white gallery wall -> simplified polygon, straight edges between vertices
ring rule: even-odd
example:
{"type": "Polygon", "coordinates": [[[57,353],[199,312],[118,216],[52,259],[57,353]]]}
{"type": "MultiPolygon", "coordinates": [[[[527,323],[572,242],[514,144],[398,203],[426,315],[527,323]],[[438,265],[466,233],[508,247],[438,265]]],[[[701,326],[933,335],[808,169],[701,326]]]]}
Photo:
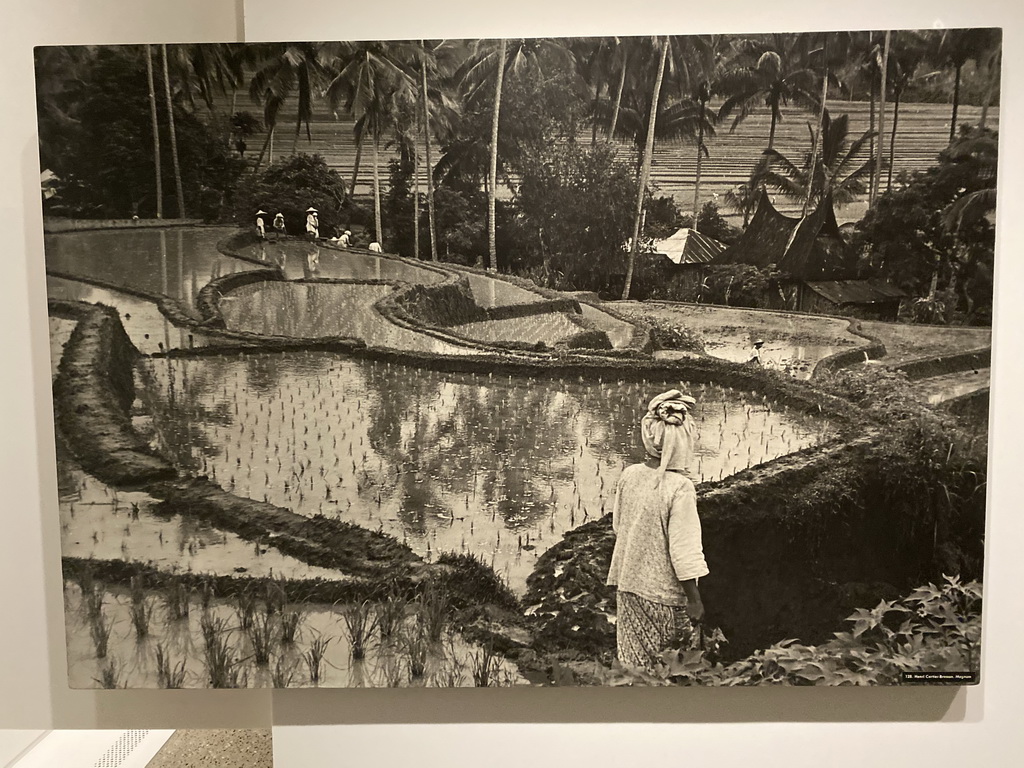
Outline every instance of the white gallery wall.
{"type": "Polygon", "coordinates": [[[9,5],[0,29],[4,118],[0,123],[0,220],[5,224],[1,308],[0,513],[0,727],[31,728],[264,726],[274,718],[277,765],[310,767],[347,764],[490,765],[638,764],[651,761],[740,765],[753,755],[761,765],[861,765],[866,758],[883,765],[905,761],[993,766],[1013,764],[1009,756],[1023,745],[1020,649],[1024,626],[1020,584],[1024,583],[1024,524],[1017,484],[1023,416],[1015,395],[1023,383],[1024,304],[1016,297],[1024,280],[1024,238],[1015,222],[1024,221],[1024,15],[1015,0],[824,3],[737,0],[721,3],[522,0],[497,4],[466,0],[284,3],[279,0],[135,0],[52,0],[9,5]],[[833,29],[1004,26],[993,405],[983,685],[972,689],[734,690],[288,691],[272,695],[264,691],[69,691],[65,685],[59,549],[31,49],[40,44],[218,41],[242,39],[247,40],[354,39],[787,31],[833,29]]]}

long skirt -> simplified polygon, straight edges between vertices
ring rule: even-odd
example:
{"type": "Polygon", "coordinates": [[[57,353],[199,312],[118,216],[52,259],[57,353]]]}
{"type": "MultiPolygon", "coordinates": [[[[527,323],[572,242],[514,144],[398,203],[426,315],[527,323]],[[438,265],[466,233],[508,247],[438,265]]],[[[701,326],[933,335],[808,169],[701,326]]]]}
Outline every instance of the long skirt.
{"type": "Polygon", "coordinates": [[[632,593],[619,591],[617,595],[617,614],[616,627],[618,660],[625,665],[652,669],[663,651],[671,647],[687,647],[692,643],[694,628],[684,608],[666,605],[651,601],[632,593]]]}

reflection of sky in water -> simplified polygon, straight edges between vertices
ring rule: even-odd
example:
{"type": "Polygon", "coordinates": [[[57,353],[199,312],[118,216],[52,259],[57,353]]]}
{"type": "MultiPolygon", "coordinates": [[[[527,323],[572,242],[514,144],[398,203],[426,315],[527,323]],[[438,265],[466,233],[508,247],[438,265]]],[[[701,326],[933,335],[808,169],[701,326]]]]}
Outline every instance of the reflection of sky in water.
{"type": "MultiPolygon", "coordinates": [[[[653,392],[677,386],[678,382],[633,383],[562,381],[429,372],[380,362],[347,360],[324,354],[301,352],[180,360],[151,360],[140,363],[140,386],[162,446],[185,469],[206,473],[240,496],[265,500],[307,515],[320,513],[391,533],[425,557],[449,550],[475,552],[521,589],[539,554],[574,526],[610,511],[612,486],[623,466],[642,458],[635,426],[653,392]]],[[[700,438],[694,472],[695,480],[718,478],[816,442],[828,426],[800,414],[767,408],[762,401],[715,387],[695,387],[700,438]]]]}
{"type": "Polygon", "coordinates": [[[267,546],[258,547],[232,533],[217,530],[204,521],[175,515],[162,515],[155,512],[157,501],[145,493],[117,491],[80,470],[58,446],[58,485],[60,504],[62,553],[66,556],[107,560],[128,560],[148,564],[169,572],[211,573],[260,577],[314,578],[337,579],[338,571],[310,566],[267,546]]]}
{"type": "Polygon", "coordinates": [[[166,319],[155,304],[149,301],[115,291],[99,288],[76,281],[47,276],[47,289],[49,297],[55,299],[103,304],[115,308],[131,341],[143,354],[151,354],[166,349],[184,348],[203,345],[202,337],[186,329],[177,328],[166,319]]]}
{"type": "Polygon", "coordinates": [[[236,230],[219,228],[181,228],[97,231],[50,234],[45,237],[45,253],[47,269],[100,280],[116,285],[123,285],[153,294],[161,294],[180,299],[191,305],[198,290],[212,279],[222,275],[255,268],[244,261],[227,257],[217,251],[217,242],[236,230]]]}
{"type": "Polygon", "coordinates": [[[345,337],[363,340],[367,345],[394,349],[453,355],[480,354],[480,349],[448,343],[429,335],[396,325],[375,310],[372,304],[396,288],[386,285],[263,282],[240,288],[223,297],[220,306],[228,329],[299,338],[345,337]]]}

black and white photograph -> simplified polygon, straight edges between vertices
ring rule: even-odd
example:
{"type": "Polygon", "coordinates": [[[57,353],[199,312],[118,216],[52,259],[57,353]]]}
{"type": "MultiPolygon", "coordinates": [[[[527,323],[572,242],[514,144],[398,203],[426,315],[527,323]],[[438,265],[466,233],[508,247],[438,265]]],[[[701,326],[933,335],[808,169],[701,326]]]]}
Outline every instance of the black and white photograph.
{"type": "Polygon", "coordinates": [[[34,49],[53,404],[68,683],[71,688],[357,688],[361,687],[974,685],[980,682],[1002,37],[998,27],[653,36],[51,46],[34,49]]]}

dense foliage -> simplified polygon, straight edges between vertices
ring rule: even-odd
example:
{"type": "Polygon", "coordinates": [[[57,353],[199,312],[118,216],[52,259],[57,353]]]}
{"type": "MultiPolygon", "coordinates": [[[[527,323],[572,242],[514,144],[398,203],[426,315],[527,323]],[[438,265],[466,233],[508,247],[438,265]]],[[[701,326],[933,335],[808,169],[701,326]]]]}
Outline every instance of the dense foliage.
{"type": "MultiPolygon", "coordinates": [[[[154,216],[156,212],[152,133],[146,67],[140,47],[99,48],[93,57],[75,62],[78,78],[51,99],[52,108],[41,112],[41,163],[57,175],[56,196],[51,202],[51,211],[67,215],[109,217],[154,216]]],[[[220,215],[223,201],[230,196],[243,167],[241,161],[228,147],[229,126],[215,119],[202,120],[185,106],[180,95],[174,99],[174,118],[185,205],[188,215],[214,219],[220,215]]],[[[170,141],[163,127],[161,149],[165,217],[177,211],[170,141]]],[[[46,49],[41,49],[36,66],[43,67],[47,62],[46,49]]],[[[158,114],[166,114],[166,101],[157,98],[158,114]]]]}
{"type": "Polygon", "coordinates": [[[873,609],[859,609],[846,619],[853,624],[849,630],[835,633],[834,639],[815,647],[787,639],[726,666],[716,660],[717,647],[725,638],[714,632],[696,647],[666,651],[654,670],[648,671],[618,666],[600,674],[605,685],[757,685],[764,684],[801,685],[890,685],[906,683],[904,673],[957,673],[968,677],[948,680],[959,685],[977,678],[980,668],[982,587],[977,581],[962,582],[957,576],[948,576],[940,586],[929,583],[900,600],[879,602],[873,609]]]}
{"type": "Polygon", "coordinates": [[[914,318],[927,322],[957,321],[975,324],[990,323],[993,282],[994,246],[994,227],[989,216],[962,217],[951,225],[948,214],[953,206],[981,197],[980,193],[991,193],[993,209],[996,177],[995,136],[989,132],[968,133],[942,153],[936,166],[901,179],[896,188],[880,197],[858,225],[854,243],[863,254],[863,267],[867,273],[881,275],[920,300],[914,318]]]}

